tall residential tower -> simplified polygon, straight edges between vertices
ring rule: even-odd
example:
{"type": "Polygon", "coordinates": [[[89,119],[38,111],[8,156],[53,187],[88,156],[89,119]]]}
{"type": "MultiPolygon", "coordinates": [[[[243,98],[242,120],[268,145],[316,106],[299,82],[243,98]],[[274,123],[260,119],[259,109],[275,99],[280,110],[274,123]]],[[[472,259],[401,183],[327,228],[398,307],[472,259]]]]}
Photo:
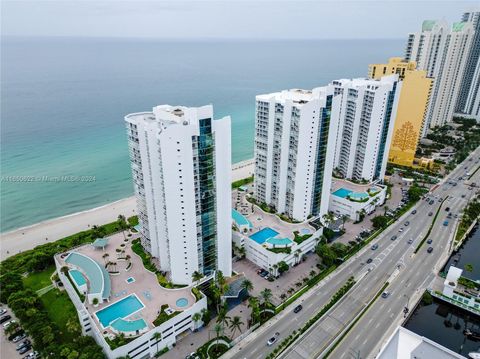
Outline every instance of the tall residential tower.
{"type": "Polygon", "coordinates": [[[328,85],[328,92],[334,94],[337,100],[332,110],[332,121],[338,122],[337,131],[335,138],[335,149],[334,168],[339,174],[348,179],[371,182],[377,180],[383,181],[387,163],[388,155],[401,88],[401,84],[398,80],[397,74],[382,77],[378,80],[368,79],[344,79],[334,81],[328,85]]]}
{"type": "Polygon", "coordinates": [[[452,120],[466,66],[468,56],[473,39],[474,31],[472,23],[466,22],[454,23],[450,29],[445,21],[436,21],[428,20],[423,22],[421,32],[409,35],[405,57],[406,61],[417,61],[418,69],[427,71],[427,77],[434,77],[434,84],[430,99],[428,113],[423,135],[427,129],[443,125],[452,120]]]}
{"type": "Polygon", "coordinates": [[[473,11],[465,12],[462,17],[462,22],[468,22],[472,24],[475,32],[466,63],[466,65],[457,102],[456,111],[464,114],[476,116],[479,116],[478,98],[480,95],[480,76],[476,70],[480,65],[480,11],[473,11]]]}
{"type": "Polygon", "coordinates": [[[388,64],[373,64],[369,66],[369,78],[377,79],[390,74],[398,74],[402,84],[397,112],[394,124],[392,139],[389,150],[388,161],[397,164],[407,166],[412,166],[420,136],[423,131],[424,124],[427,114],[430,94],[433,82],[433,79],[426,76],[426,71],[416,70],[416,63],[413,61],[404,61],[400,58],[390,58],[388,64]]]}
{"type": "Polygon", "coordinates": [[[169,273],[172,281],[179,284],[188,284],[192,282],[192,275],[196,270],[208,276],[218,269],[227,276],[231,276],[231,155],[230,118],[226,117],[219,120],[213,120],[213,109],[211,105],[195,108],[163,105],[153,108],[153,112],[134,113],[125,117],[129,142],[131,165],[139,219],[141,226],[141,242],[144,248],[159,261],[160,269],[169,273]]]}
{"type": "Polygon", "coordinates": [[[256,96],[255,153],[255,199],[272,207],[279,213],[284,213],[294,219],[304,221],[310,216],[321,216],[327,212],[333,165],[334,138],[337,123],[331,121],[331,113],[334,100],[332,94],[326,94],[326,88],[318,88],[311,91],[295,89],[264,95],[256,96]]]}

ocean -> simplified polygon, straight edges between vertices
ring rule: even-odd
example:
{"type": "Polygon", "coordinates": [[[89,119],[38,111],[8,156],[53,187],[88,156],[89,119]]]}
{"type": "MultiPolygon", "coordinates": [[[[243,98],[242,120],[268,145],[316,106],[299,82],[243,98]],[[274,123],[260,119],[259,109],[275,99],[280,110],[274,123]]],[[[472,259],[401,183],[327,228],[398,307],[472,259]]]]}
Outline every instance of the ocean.
{"type": "Polygon", "coordinates": [[[324,85],[333,79],[366,76],[369,63],[385,62],[390,56],[403,56],[404,40],[257,40],[234,40],[177,41],[133,39],[52,38],[2,38],[1,43],[1,213],[0,232],[6,231],[106,204],[133,194],[129,164],[124,117],[128,113],[146,111],[159,104],[195,106],[214,104],[215,117],[232,116],[232,162],[253,158],[254,109],[255,95],[290,88],[311,88],[324,85]]]}

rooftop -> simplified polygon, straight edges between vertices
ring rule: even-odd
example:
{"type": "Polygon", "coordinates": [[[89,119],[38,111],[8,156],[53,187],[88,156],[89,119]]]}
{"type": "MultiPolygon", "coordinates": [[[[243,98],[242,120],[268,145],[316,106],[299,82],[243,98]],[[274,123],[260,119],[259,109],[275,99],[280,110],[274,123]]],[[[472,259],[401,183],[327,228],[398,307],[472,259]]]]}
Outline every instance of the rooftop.
{"type": "Polygon", "coordinates": [[[423,358],[448,359],[466,359],[461,355],[456,353],[427,338],[421,336],[402,327],[398,327],[387,343],[376,357],[378,359],[400,359],[423,358]]]}

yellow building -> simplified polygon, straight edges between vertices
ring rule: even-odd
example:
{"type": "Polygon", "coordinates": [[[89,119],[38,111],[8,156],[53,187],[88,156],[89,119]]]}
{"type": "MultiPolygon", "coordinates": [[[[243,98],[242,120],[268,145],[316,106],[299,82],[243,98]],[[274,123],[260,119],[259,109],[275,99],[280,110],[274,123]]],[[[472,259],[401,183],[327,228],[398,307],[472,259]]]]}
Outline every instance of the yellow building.
{"type": "Polygon", "coordinates": [[[395,57],[389,59],[388,64],[373,64],[369,65],[369,78],[376,79],[393,74],[398,74],[403,83],[400,96],[388,158],[389,162],[405,166],[413,166],[414,157],[420,137],[422,132],[428,106],[433,79],[427,77],[425,71],[417,70],[415,61],[406,62],[401,58],[395,57]]]}

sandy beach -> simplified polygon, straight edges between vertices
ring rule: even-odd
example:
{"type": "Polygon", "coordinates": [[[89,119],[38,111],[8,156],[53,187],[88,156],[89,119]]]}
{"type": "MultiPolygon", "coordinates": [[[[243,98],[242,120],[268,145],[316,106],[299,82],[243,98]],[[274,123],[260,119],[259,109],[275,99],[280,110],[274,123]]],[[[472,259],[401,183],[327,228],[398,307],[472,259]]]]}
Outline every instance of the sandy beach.
{"type": "MultiPolygon", "coordinates": [[[[124,199],[92,209],[48,220],[42,222],[1,234],[0,249],[0,261],[10,256],[33,248],[38,245],[57,240],[78,232],[89,229],[94,225],[99,225],[115,221],[120,213],[128,217],[136,214],[136,205],[134,197],[129,197],[124,199]]],[[[254,168],[253,159],[233,164],[232,169],[232,181],[234,181],[251,176],[254,168]]]]}

